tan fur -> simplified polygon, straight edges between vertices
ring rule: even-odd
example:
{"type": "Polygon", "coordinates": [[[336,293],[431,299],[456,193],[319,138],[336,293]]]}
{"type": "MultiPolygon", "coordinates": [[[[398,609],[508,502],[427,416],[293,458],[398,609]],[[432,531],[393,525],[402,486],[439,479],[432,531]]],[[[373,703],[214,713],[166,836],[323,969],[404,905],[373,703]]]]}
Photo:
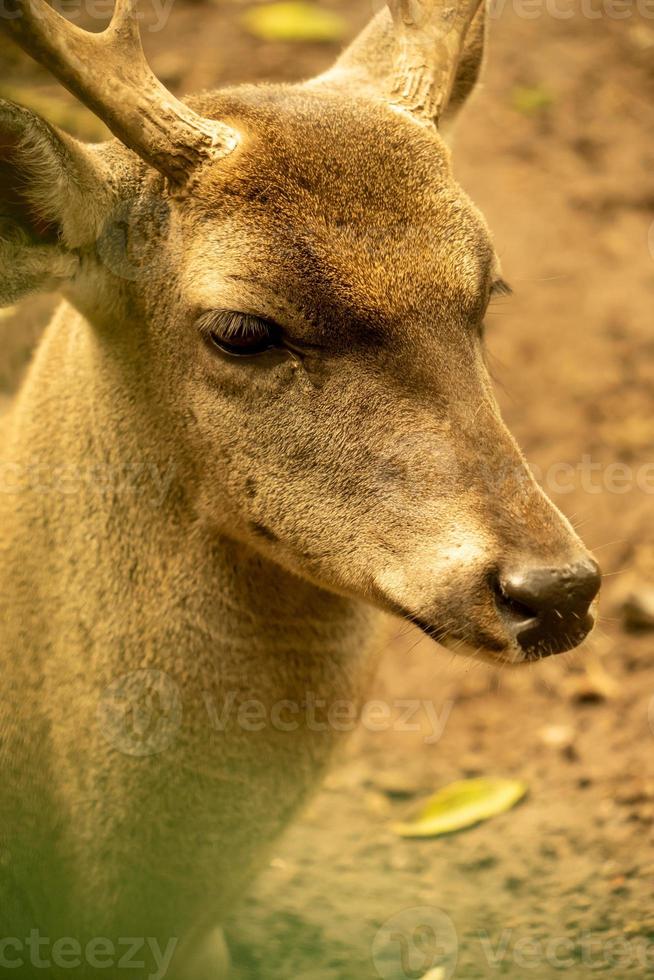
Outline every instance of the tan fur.
{"type": "MultiPolygon", "coordinates": [[[[554,562],[581,552],[573,531],[535,485],[498,414],[477,334],[497,261],[484,220],[452,178],[448,148],[439,137],[340,72],[304,86],[242,88],[192,99],[192,108],[239,131],[239,149],[199,175],[192,195],[171,196],[162,179],[115,142],[89,152],[66,140],[66,179],[46,192],[44,179],[64,153],[48,129],[22,143],[18,159],[45,214],[62,227],[59,243],[22,245],[26,261],[44,247],[55,257],[50,277],[4,268],[10,297],[69,275],[65,295],[2,431],[1,570],[4,634],[1,936],[26,936],[36,923],[50,937],[153,936],[181,941],[170,974],[176,980],[209,980],[222,954],[207,954],[215,930],[265,860],[272,843],[318,782],[341,735],[326,713],[338,701],[359,706],[384,641],[388,613],[412,613],[451,643],[463,642],[499,663],[520,658],[500,627],[485,576],[509,554],[533,554],[554,562]],[[169,744],[148,756],[124,752],[101,722],[109,688],[127,675],[157,687],[159,672],[169,679],[182,707],[169,744]],[[285,353],[245,362],[222,357],[206,348],[194,325],[200,311],[225,307],[272,317],[300,340],[321,346],[300,361],[285,353]],[[261,731],[236,721],[236,707],[252,699],[262,703],[267,722],[261,731]],[[290,703],[298,708],[298,730],[269,723],[272,707],[290,703]],[[211,720],[228,702],[234,707],[223,732],[211,720]]],[[[386,58],[383,17],[362,46],[386,58]]],[[[455,92],[466,95],[477,65],[469,51],[455,92]]]]}

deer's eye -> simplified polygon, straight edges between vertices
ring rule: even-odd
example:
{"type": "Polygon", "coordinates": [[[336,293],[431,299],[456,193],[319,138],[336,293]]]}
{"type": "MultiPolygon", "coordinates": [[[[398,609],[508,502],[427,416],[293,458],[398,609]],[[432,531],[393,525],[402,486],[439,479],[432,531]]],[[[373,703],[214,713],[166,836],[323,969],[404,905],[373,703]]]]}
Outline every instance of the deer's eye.
{"type": "Polygon", "coordinates": [[[236,357],[256,356],[282,346],[281,333],[280,328],[274,322],[249,314],[231,311],[211,311],[201,316],[198,322],[198,326],[206,342],[226,354],[236,357]]]}

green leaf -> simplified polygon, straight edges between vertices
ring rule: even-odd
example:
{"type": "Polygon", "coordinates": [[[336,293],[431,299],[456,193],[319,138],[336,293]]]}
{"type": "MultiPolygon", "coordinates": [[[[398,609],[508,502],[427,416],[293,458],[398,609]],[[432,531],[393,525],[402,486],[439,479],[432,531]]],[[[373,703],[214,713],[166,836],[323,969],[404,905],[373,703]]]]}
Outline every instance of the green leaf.
{"type": "Polygon", "coordinates": [[[551,93],[543,87],[522,87],[520,86],[513,89],[511,96],[513,108],[526,115],[533,115],[542,111],[550,107],[553,103],[554,99],[551,93]]]}
{"type": "Polygon", "coordinates": [[[341,40],[347,32],[348,25],[342,17],[334,12],[319,8],[313,4],[302,0],[289,0],[289,2],[271,2],[249,9],[242,17],[243,24],[251,34],[266,41],[315,42],[329,42],[341,40]]]}
{"type": "Polygon", "coordinates": [[[413,820],[394,825],[393,831],[401,837],[431,837],[451,833],[474,825],[510,809],[518,803],[527,793],[527,786],[521,781],[506,779],[477,778],[452,783],[433,795],[413,820]]]}

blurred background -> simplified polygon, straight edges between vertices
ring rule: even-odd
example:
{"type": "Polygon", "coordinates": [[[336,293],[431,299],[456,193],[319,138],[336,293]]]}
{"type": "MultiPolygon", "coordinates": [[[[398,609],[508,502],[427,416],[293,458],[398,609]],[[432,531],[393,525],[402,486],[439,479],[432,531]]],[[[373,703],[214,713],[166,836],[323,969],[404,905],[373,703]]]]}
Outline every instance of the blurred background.
{"type": "MultiPolygon", "coordinates": [[[[390,705],[390,719],[358,729],[323,790],[285,839],[233,923],[232,938],[242,975],[277,980],[339,980],[508,976],[518,978],[586,977],[601,971],[618,978],[654,976],[654,330],[654,0],[494,0],[485,80],[459,124],[454,146],[458,178],[487,216],[515,294],[492,307],[487,331],[491,363],[505,417],[550,496],[574,522],[606,571],[600,626],[581,650],[512,674],[459,660],[399,625],[371,697],[390,705]],[[519,808],[463,833],[421,841],[400,839],[391,826],[427,794],[454,779],[480,775],[524,779],[530,792],[519,808]]],[[[300,79],[322,71],[382,4],[365,0],[279,3],[236,0],[142,0],[144,45],[156,72],[178,94],[241,81],[300,79]]],[[[6,41],[0,39],[0,96],[26,104],[68,131],[92,141],[104,138],[103,126],[6,41]]],[[[0,398],[10,398],[56,299],[41,298],[0,314],[0,398]]],[[[59,4],[79,24],[85,22],[81,0],[59,4]]],[[[96,0],[93,9],[105,21],[112,4],[96,0]]]]}

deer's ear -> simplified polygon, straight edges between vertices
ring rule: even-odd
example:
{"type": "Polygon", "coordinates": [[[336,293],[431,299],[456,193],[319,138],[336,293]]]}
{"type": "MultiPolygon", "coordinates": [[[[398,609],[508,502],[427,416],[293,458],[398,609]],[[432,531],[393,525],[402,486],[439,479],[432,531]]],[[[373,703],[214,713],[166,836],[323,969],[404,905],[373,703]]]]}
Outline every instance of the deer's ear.
{"type": "Polygon", "coordinates": [[[58,288],[75,276],[79,263],[78,249],[95,240],[102,216],[108,207],[109,189],[93,151],[52,127],[28,110],[0,100],[0,306],[13,303],[30,293],[58,288]]]}
{"type": "MultiPolygon", "coordinates": [[[[392,101],[393,97],[392,89],[395,64],[398,59],[398,40],[389,8],[384,8],[370,23],[352,43],[329,71],[314,81],[333,87],[341,87],[347,91],[377,97],[385,97],[392,101]]],[[[454,120],[478,81],[482,66],[485,44],[487,17],[484,3],[482,3],[466,35],[450,97],[439,124],[441,129],[446,129],[454,120]]]]}

